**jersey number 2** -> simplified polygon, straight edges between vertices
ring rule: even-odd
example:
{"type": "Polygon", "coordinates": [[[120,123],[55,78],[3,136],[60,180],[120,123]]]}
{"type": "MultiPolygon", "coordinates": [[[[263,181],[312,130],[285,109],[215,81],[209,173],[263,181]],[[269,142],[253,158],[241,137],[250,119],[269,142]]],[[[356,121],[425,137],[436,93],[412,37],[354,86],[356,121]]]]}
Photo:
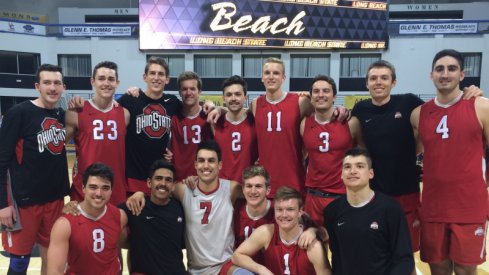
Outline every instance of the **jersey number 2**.
{"type": "Polygon", "coordinates": [[[447,120],[447,115],[444,115],[441,119],[439,123],[436,128],[436,133],[441,134],[441,138],[444,139],[445,139],[449,138],[449,130],[447,120]]]}

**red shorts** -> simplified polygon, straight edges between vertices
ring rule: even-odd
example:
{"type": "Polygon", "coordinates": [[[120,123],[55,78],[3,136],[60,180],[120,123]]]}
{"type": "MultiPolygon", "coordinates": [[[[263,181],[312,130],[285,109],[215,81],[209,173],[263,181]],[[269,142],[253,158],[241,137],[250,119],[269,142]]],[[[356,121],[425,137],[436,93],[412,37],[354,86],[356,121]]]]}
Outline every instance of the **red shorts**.
{"type": "Polygon", "coordinates": [[[316,224],[318,226],[324,226],[324,218],[323,214],[324,212],[324,208],[329,204],[337,198],[333,197],[319,197],[309,193],[306,193],[304,206],[304,210],[316,224]]]}
{"type": "Polygon", "coordinates": [[[218,274],[219,275],[226,275],[229,270],[233,265],[233,263],[231,259],[230,259],[226,261],[221,268],[221,269],[218,274]]]}
{"type": "Polygon", "coordinates": [[[412,246],[412,251],[414,252],[419,251],[420,241],[420,231],[419,212],[418,212],[420,205],[420,193],[414,193],[405,195],[397,196],[392,197],[399,202],[404,212],[407,222],[409,228],[412,246]]]}
{"type": "Polygon", "coordinates": [[[127,192],[129,196],[139,191],[142,191],[146,195],[150,195],[151,193],[146,180],[141,180],[130,178],[128,178],[127,181],[128,185],[127,188],[127,192]]]}
{"type": "Polygon", "coordinates": [[[58,200],[40,205],[36,205],[25,207],[19,207],[19,213],[23,229],[18,231],[2,233],[2,243],[5,250],[12,254],[19,255],[27,255],[31,253],[33,247],[36,242],[46,248],[49,246],[50,234],[53,224],[61,215],[64,204],[64,200],[58,200]]]}
{"type": "Polygon", "coordinates": [[[421,227],[421,251],[420,255],[422,261],[430,263],[439,263],[447,259],[462,265],[473,266],[481,264],[485,261],[485,238],[487,230],[487,223],[475,224],[435,223],[437,222],[422,222],[421,227]]]}

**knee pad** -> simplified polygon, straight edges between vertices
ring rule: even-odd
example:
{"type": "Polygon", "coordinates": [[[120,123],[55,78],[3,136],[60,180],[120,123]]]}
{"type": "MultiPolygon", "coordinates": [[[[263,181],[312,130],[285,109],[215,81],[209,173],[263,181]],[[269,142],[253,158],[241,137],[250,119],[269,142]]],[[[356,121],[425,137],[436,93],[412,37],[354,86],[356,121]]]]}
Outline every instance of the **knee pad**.
{"type": "Polygon", "coordinates": [[[26,274],[27,269],[30,261],[30,254],[28,255],[24,255],[20,256],[18,255],[10,254],[10,263],[8,273],[8,275],[15,275],[26,274]]]}

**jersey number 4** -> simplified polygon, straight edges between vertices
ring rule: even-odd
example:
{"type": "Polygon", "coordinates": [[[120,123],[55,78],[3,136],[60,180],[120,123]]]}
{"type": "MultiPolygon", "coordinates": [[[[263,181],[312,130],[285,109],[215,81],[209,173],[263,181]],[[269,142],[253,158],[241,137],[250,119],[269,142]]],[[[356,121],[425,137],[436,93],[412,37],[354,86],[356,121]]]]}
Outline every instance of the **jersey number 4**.
{"type": "Polygon", "coordinates": [[[441,138],[444,139],[450,138],[449,137],[449,130],[447,120],[447,115],[444,115],[441,119],[436,128],[436,133],[441,134],[441,138]]]}
{"type": "MultiPolygon", "coordinates": [[[[105,139],[104,122],[101,120],[94,120],[92,124],[93,124],[94,128],[93,129],[93,139],[96,140],[103,140],[105,139]]],[[[109,132],[107,134],[107,138],[110,140],[116,140],[118,135],[117,132],[117,125],[116,121],[112,120],[108,120],[105,125],[109,128],[109,132]]]]}

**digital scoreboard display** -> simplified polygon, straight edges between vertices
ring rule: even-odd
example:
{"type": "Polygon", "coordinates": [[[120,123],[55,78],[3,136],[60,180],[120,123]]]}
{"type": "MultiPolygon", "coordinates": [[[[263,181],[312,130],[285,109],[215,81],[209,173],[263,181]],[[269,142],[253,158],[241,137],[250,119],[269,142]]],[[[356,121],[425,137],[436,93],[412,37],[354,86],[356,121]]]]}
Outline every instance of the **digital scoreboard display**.
{"type": "Polygon", "coordinates": [[[176,49],[304,49],[385,49],[387,45],[388,1],[301,0],[247,0],[227,1],[205,0],[139,0],[140,50],[176,49]]]}

